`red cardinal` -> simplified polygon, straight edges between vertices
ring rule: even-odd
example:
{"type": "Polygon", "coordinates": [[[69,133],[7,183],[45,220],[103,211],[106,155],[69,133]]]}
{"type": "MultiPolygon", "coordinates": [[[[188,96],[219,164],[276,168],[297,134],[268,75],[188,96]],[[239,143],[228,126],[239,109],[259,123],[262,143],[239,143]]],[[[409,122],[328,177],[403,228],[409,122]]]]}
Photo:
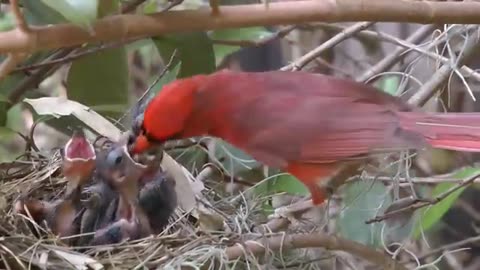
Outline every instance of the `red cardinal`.
{"type": "Polygon", "coordinates": [[[411,107],[400,99],[363,84],[328,76],[303,72],[287,72],[277,71],[258,73],[220,71],[209,75],[200,75],[175,81],[163,87],[147,106],[135,136],[130,140],[130,150],[132,154],[144,152],[152,146],[170,140],[205,135],[221,138],[267,165],[281,169],[295,176],[304,183],[311,193],[313,204],[321,204],[328,194],[318,185],[326,177],[334,175],[345,177],[351,170],[351,165],[365,160],[369,155],[428,146],[459,151],[480,151],[480,114],[470,113],[426,113],[411,107]]]}

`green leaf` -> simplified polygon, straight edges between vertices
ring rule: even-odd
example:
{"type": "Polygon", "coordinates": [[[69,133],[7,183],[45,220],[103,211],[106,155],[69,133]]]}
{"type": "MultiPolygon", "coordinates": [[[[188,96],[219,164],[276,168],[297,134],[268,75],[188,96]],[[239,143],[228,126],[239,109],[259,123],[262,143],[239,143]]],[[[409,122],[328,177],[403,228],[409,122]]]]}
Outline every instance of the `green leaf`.
{"type": "Polygon", "coordinates": [[[90,28],[92,22],[97,18],[98,6],[98,0],[42,0],[46,5],[58,12],[65,18],[69,21],[73,23],[88,29],[90,28]]]}
{"type": "MultiPolygon", "coordinates": [[[[415,227],[413,237],[416,238],[423,232],[430,230],[447,212],[453,205],[466,188],[462,187],[438,203],[432,206],[426,207],[420,210],[419,218],[415,227]]],[[[480,171],[478,168],[467,168],[451,176],[454,178],[459,178],[463,179],[474,175],[479,173],[480,171]]],[[[432,192],[431,196],[434,197],[438,196],[451,188],[457,184],[451,183],[441,183],[434,188],[432,192]]]]}
{"type": "Polygon", "coordinates": [[[1,14],[0,19],[0,30],[1,32],[11,30],[15,27],[15,23],[13,15],[9,12],[10,13],[5,13],[1,14]]]}
{"type": "MultiPolygon", "coordinates": [[[[67,79],[67,91],[69,99],[77,101],[88,106],[104,106],[111,105],[128,107],[129,101],[129,77],[126,48],[114,48],[92,54],[74,61],[69,71],[67,79]]],[[[109,117],[117,118],[123,114],[120,112],[110,111],[108,112],[102,112],[102,115],[109,117]]]]}
{"type": "Polygon", "coordinates": [[[396,95],[399,85],[400,79],[396,76],[387,76],[382,80],[382,84],[381,89],[385,92],[391,95],[396,95]]]}
{"type": "MultiPolygon", "coordinates": [[[[228,40],[239,41],[244,40],[253,41],[257,41],[266,37],[273,34],[264,27],[250,27],[248,28],[226,29],[212,31],[209,38],[216,40],[228,40]]],[[[214,47],[216,62],[217,65],[227,56],[237,51],[242,48],[239,46],[232,46],[226,45],[214,44],[213,47],[214,47]]]]}
{"type": "Polygon", "coordinates": [[[178,76],[180,78],[190,77],[199,74],[208,74],[215,71],[215,56],[212,44],[206,33],[202,32],[197,32],[193,33],[185,33],[158,37],[153,39],[161,56],[166,63],[170,59],[175,49],[177,49],[177,55],[175,63],[181,62],[181,67],[178,76]]]}
{"type": "Polygon", "coordinates": [[[68,22],[60,13],[53,9],[48,6],[41,1],[37,0],[22,0],[21,2],[24,7],[25,16],[28,22],[32,24],[38,25],[55,24],[68,22]]]}
{"type": "Polygon", "coordinates": [[[118,13],[120,10],[121,5],[119,0],[102,0],[98,2],[97,8],[97,12],[98,18],[102,18],[109,15],[118,13]]]}
{"type": "Polygon", "coordinates": [[[215,139],[215,157],[218,159],[224,159],[221,162],[225,169],[232,175],[236,175],[245,170],[250,170],[261,166],[261,164],[255,160],[249,155],[239,149],[224,141],[220,139],[215,139]]]}
{"type": "Polygon", "coordinates": [[[276,177],[272,186],[275,191],[278,192],[285,192],[289,194],[305,196],[310,194],[310,193],[307,187],[299,180],[295,177],[291,175],[284,175],[276,177]]]}
{"type": "Polygon", "coordinates": [[[5,126],[7,122],[7,107],[8,103],[6,102],[1,102],[0,100],[0,127],[5,126]]]}
{"type": "Polygon", "coordinates": [[[0,83],[0,126],[5,126],[7,123],[7,118],[8,106],[9,102],[7,96],[7,94],[11,92],[11,90],[17,82],[19,80],[23,77],[19,75],[15,76],[11,76],[11,75],[3,79],[0,83]]]}
{"type": "Polygon", "coordinates": [[[377,182],[372,183],[360,181],[356,181],[345,186],[345,204],[348,207],[341,212],[338,220],[339,230],[341,235],[348,239],[371,246],[378,247],[381,243],[381,231],[382,223],[366,224],[363,222],[384,211],[385,209],[391,202],[390,196],[385,198],[387,193],[384,185],[377,182]]]}
{"type": "Polygon", "coordinates": [[[17,134],[14,130],[8,127],[2,126],[0,126],[0,141],[2,141],[2,143],[6,141],[8,141],[15,137],[17,134]]]}
{"type": "Polygon", "coordinates": [[[149,14],[153,13],[157,11],[157,5],[158,5],[157,1],[146,1],[148,2],[144,4],[143,13],[145,14],[149,14]]]}
{"type": "Polygon", "coordinates": [[[0,102],[8,102],[8,100],[7,96],[1,93],[0,94],[0,102]]]}

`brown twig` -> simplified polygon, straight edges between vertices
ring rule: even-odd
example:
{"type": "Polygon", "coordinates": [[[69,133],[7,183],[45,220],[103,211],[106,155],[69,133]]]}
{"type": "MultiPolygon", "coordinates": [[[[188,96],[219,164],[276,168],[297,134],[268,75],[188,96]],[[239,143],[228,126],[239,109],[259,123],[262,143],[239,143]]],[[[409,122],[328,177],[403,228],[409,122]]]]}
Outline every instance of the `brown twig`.
{"type": "Polygon", "coordinates": [[[464,65],[464,63],[470,60],[471,56],[476,53],[476,49],[478,48],[479,44],[477,30],[471,32],[473,32],[475,36],[470,36],[466,42],[465,47],[463,51],[457,58],[455,63],[447,63],[443,65],[437,71],[412,97],[407,101],[413,105],[420,106],[424,105],[436,92],[441,85],[448,79],[450,75],[453,70],[464,65]]]}
{"type": "MultiPolygon", "coordinates": [[[[351,182],[355,182],[364,180],[373,181],[380,181],[386,183],[390,183],[397,182],[400,184],[418,184],[431,185],[435,185],[443,183],[455,183],[457,184],[464,181],[464,179],[456,178],[433,177],[416,177],[411,179],[403,178],[395,178],[387,176],[363,176],[360,178],[356,176],[351,178],[346,181],[347,183],[351,182]]],[[[475,184],[480,183],[480,179],[475,179],[474,182],[475,184]]]]}
{"type": "Polygon", "coordinates": [[[317,58],[324,52],[329,49],[335,46],[346,39],[350,37],[356,33],[369,27],[375,23],[373,22],[362,22],[353,25],[326,41],[316,48],[303,56],[292,63],[280,69],[286,71],[290,70],[295,71],[302,69],[306,65],[317,58]]]}
{"type": "Polygon", "coordinates": [[[29,71],[49,66],[57,64],[64,64],[80,58],[92,54],[97,53],[104,50],[116,48],[121,47],[128,43],[133,42],[138,40],[133,38],[133,40],[129,40],[107,44],[89,48],[84,50],[79,51],[76,53],[60,58],[48,61],[45,61],[41,63],[18,67],[14,69],[13,68],[13,72],[25,71],[29,71]]]}
{"type": "Polygon", "coordinates": [[[283,234],[270,237],[263,237],[262,240],[254,241],[251,240],[225,249],[225,254],[228,259],[233,260],[249,255],[260,255],[270,250],[278,251],[281,250],[288,250],[313,247],[322,247],[331,250],[344,251],[370,262],[384,269],[389,269],[406,270],[407,268],[387,255],[381,252],[362,244],[339,237],[322,233],[313,233],[311,234],[283,234]]]}
{"type": "Polygon", "coordinates": [[[480,178],[480,173],[469,177],[463,180],[462,182],[446,191],[434,198],[430,199],[419,199],[414,202],[410,205],[406,207],[393,211],[383,215],[377,216],[372,219],[366,221],[365,223],[368,224],[379,222],[397,215],[403,212],[409,211],[414,211],[421,208],[426,207],[424,206],[434,205],[438,203],[447,197],[461,188],[465,187],[474,183],[475,179],[480,178]]]}
{"type": "MultiPolygon", "coordinates": [[[[144,101],[145,103],[145,97],[150,93],[153,88],[159,81],[169,70],[175,59],[177,54],[177,50],[175,49],[172,54],[168,62],[165,66],[164,68],[156,78],[152,84],[147,88],[137,100],[137,105],[135,106],[141,106],[144,101]]],[[[131,112],[134,107],[131,107],[115,122],[118,123],[123,119],[131,112]]]]}
{"type": "MultiPolygon", "coordinates": [[[[373,66],[358,77],[357,76],[356,81],[362,82],[366,81],[373,76],[387,70],[393,66],[400,60],[408,54],[405,53],[408,49],[404,47],[398,47],[391,53],[385,57],[373,66]]],[[[406,42],[414,44],[422,40],[434,30],[438,26],[434,25],[426,25],[421,27],[416,31],[412,35],[406,39],[406,42]]],[[[376,80],[374,79],[369,82],[371,83],[376,80]]]]}
{"type": "Polygon", "coordinates": [[[92,27],[95,35],[79,26],[72,24],[58,24],[53,26],[41,27],[32,30],[30,39],[19,39],[15,31],[8,31],[0,33],[0,52],[29,52],[73,46],[88,43],[107,42],[132,38],[140,38],[172,33],[258,26],[272,26],[284,24],[298,24],[316,21],[332,22],[353,21],[400,22],[419,23],[454,23],[459,24],[480,23],[480,2],[398,1],[370,0],[346,0],[333,2],[307,0],[309,1],[290,1],[271,3],[267,10],[263,4],[251,4],[220,7],[220,15],[211,17],[209,9],[185,10],[178,10],[166,12],[159,12],[148,15],[136,15],[130,14],[109,16],[95,21],[92,27]]]}
{"type": "Polygon", "coordinates": [[[132,0],[122,5],[121,12],[122,13],[124,14],[129,13],[135,11],[137,7],[145,2],[147,0],[132,0]]]}
{"type": "MultiPolygon", "coordinates": [[[[56,69],[60,67],[59,63],[58,65],[49,66],[42,68],[35,72],[30,75],[29,77],[25,78],[18,84],[15,87],[11,92],[8,97],[8,99],[10,102],[8,106],[10,107],[17,103],[23,95],[24,93],[38,85],[46,77],[52,74],[56,69]]],[[[67,50],[62,50],[56,53],[50,57],[52,59],[61,58],[69,54],[73,49],[65,49],[67,50]]]]}
{"type": "MultiPolygon", "coordinates": [[[[450,63],[450,59],[443,56],[430,51],[425,50],[419,47],[413,43],[406,40],[401,39],[389,34],[384,32],[367,30],[363,30],[354,34],[360,37],[369,38],[373,38],[403,47],[403,48],[414,51],[418,53],[426,56],[443,63],[450,63]]],[[[470,77],[480,82],[480,73],[464,65],[459,68],[462,73],[465,77],[470,77]]],[[[324,29],[328,31],[335,31],[339,32],[346,28],[338,25],[329,24],[321,23],[319,24],[315,24],[312,26],[319,26],[324,29]]],[[[449,35],[444,38],[440,38],[437,42],[441,42],[448,38],[453,38],[449,35]]],[[[362,75],[356,80],[363,81],[367,79],[362,75]]],[[[470,29],[478,27],[476,25],[472,25],[470,29]]],[[[305,28],[309,26],[301,26],[305,28]]]]}
{"type": "Polygon", "coordinates": [[[183,3],[183,0],[171,0],[167,6],[161,10],[161,12],[165,12],[170,10],[174,7],[179,5],[183,3]]]}
{"type": "Polygon", "coordinates": [[[0,80],[4,78],[6,76],[13,70],[14,70],[17,64],[22,61],[26,58],[26,55],[21,53],[13,53],[8,55],[6,59],[0,64],[0,80]]]}
{"type": "Polygon", "coordinates": [[[11,13],[12,12],[13,13],[16,23],[17,29],[23,32],[23,33],[27,33],[30,32],[30,28],[29,28],[28,24],[27,24],[18,4],[18,0],[10,0],[11,13]]]}
{"type": "Polygon", "coordinates": [[[211,15],[214,16],[218,16],[220,13],[219,4],[219,0],[209,0],[209,4],[211,9],[211,15]]]}
{"type": "MultiPolygon", "coordinates": [[[[10,0],[10,5],[11,11],[15,19],[16,27],[13,31],[17,32],[17,35],[24,36],[29,36],[30,30],[20,9],[18,5],[18,0],[10,0]]],[[[15,67],[19,63],[27,57],[26,53],[19,52],[17,53],[9,53],[6,59],[1,63],[0,68],[0,80],[7,76],[15,67]]]]}
{"type": "Polygon", "coordinates": [[[262,39],[256,41],[248,40],[225,40],[211,39],[213,43],[221,45],[233,46],[248,47],[257,47],[265,45],[276,40],[284,38],[286,36],[292,31],[298,27],[296,26],[290,26],[276,32],[272,34],[269,36],[262,39]]]}
{"type": "MultiPolygon", "coordinates": [[[[444,252],[450,250],[456,249],[466,245],[471,244],[478,242],[480,242],[480,236],[474,236],[476,237],[471,237],[454,243],[448,244],[436,249],[431,250],[423,254],[420,255],[415,259],[422,260],[433,255],[437,253],[444,252]]],[[[407,263],[408,261],[406,260],[402,263],[407,263]]]]}

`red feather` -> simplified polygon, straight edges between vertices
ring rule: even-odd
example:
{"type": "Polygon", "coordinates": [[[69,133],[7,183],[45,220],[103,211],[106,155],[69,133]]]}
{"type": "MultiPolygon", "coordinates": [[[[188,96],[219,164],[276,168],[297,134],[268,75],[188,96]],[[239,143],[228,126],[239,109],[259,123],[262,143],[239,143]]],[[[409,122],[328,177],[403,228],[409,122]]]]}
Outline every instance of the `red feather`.
{"type": "Polygon", "coordinates": [[[480,151],[480,114],[455,113],[451,114],[438,113],[434,114],[425,113],[409,106],[401,100],[367,85],[323,75],[303,72],[287,72],[277,71],[257,73],[223,71],[208,75],[202,75],[177,81],[165,87],[146,108],[144,126],[150,136],[160,139],[167,139],[175,134],[176,138],[206,135],[216,136],[247,152],[260,162],[288,171],[306,184],[311,191],[315,203],[321,203],[323,197],[314,188],[319,179],[332,173],[340,162],[352,159],[360,159],[372,154],[430,146],[447,149],[465,151],[480,151]]]}

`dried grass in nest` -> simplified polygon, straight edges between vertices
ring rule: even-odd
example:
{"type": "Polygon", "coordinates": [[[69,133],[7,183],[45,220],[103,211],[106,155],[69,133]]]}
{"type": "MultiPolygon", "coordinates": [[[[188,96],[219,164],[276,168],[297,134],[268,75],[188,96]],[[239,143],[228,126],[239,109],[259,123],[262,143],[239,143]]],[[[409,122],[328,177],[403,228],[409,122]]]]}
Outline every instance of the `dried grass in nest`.
{"type": "MultiPolygon", "coordinates": [[[[16,162],[0,164],[4,175],[1,191],[4,195],[1,204],[1,209],[4,218],[0,220],[0,242],[1,268],[8,269],[139,269],[145,267],[152,269],[159,269],[200,268],[230,269],[231,264],[227,264],[226,248],[244,240],[245,236],[241,232],[249,232],[254,224],[259,224],[254,219],[255,211],[246,207],[239,207],[226,202],[216,194],[209,192],[205,197],[209,202],[213,211],[219,214],[228,225],[229,231],[205,232],[200,229],[199,222],[176,211],[170,224],[163,233],[142,239],[107,246],[69,247],[53,234],[47,232],[39,226],[34,226],[34,230],[46,232],[48,236],[36,237],[33,231],[29,227],[29,217],[14,214],[12,210],[13,203],[22,196],[48,200],[56,199],[65,191],[65,182],[60,171],[61,159],[57,152],[50,158],[35,157],[25,158],[16,162]]],[[[238,204],[243,204],[242,200],[236,200],[238,204]]],[[[259,208],[262,203],[255,203],[259,208]]]]}

